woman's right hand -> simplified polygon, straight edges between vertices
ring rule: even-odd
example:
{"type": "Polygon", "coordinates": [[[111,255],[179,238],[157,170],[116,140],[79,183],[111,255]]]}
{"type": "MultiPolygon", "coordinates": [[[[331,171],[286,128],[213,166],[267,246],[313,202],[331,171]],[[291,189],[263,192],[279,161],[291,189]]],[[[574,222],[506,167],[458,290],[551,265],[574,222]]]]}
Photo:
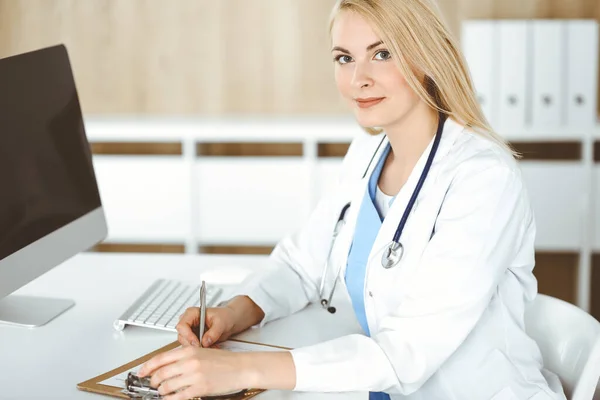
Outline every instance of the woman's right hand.
{"type": "MultiPolygon", "coordinates": [[[[233,333],[235,321],[235,313],[233,309],[226,307],[206,308],[206,330],[202,339],[202,347],[211,347],[213,344],[227,340],[233,333]]],[[[189,307],[181,316],[176,328],[178,335],[178,340],[181,345],[188,345],[199,346],[198,338],[191,327],[197,326],[199,322],[200,311],[198,307],[189,307]]]]}

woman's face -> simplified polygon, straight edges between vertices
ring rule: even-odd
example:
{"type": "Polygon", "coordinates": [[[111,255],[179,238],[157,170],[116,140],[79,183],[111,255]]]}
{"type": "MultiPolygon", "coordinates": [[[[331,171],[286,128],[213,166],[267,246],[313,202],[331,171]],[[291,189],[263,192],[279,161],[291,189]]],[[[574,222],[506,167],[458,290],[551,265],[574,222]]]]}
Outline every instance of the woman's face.
{"type": "Polygon", "coordinates": [[[332,54],[335,64],[335,77],[337,86],[342,96],[349,104],[354,113],[359,124],[364,127],[383,127],[390,126],[402,119],[419,101],[418,97],[410,87],[385,46],[366,20],[355,12],[343,11],[336,17],[332,30],[332,54]]]}

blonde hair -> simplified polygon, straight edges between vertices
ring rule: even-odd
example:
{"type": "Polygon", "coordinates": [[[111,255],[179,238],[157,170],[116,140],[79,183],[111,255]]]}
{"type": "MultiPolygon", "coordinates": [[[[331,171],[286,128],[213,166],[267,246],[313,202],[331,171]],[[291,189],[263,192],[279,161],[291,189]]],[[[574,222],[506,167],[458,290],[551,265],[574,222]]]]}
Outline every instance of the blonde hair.
{"type": "MultiPolygon", "coordinates": [[[[482,111],[476,96],[470,73],[459,46],[443,20],[434,0],[337,0],[330,17],[329,28],[330,36],[337,15],[345,10],[356,12],[371,23],[390,52],[411,88],[426,104],[501,146],[516,158],[521,157],[502,136],[494,132],[482,111]],[[415,70],[424,75],[422,83],[417,76],[415,70]]],[[[367,132],[374,135],[383,131],[376,128],[364,128],[367,132]]]]}

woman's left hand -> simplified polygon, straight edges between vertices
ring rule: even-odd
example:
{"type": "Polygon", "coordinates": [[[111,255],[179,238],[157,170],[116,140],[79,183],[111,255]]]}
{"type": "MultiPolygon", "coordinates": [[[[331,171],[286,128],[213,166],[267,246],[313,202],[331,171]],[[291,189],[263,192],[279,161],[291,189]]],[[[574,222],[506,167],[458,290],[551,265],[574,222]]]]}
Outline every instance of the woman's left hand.
{"type": "Polygon", "coordinates": [[[144,364],[137,374],[141,377],[151,376],[151,386],[157,388],[160,394],[167,400],[184,400],[196,397],[221,394],[246,389],[252,386],[251,371],[246,362],[247,355],[243,353],[233,352],[223,350],[190,346],[184,346],[155,356],[144,364]]]}

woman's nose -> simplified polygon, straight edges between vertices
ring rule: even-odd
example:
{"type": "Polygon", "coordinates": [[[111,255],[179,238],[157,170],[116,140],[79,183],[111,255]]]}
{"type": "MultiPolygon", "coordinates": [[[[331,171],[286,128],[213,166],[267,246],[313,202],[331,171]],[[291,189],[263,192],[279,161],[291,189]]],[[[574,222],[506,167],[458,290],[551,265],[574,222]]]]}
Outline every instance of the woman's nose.
{"type": "Polygon", "coordinates": [[[359,89],[364,87],[368,87],[373,85],[373,80],[370,73],[368,66],[365,66],[356,64],[353,76],[352,83],[354,87],[359,89]]]}

